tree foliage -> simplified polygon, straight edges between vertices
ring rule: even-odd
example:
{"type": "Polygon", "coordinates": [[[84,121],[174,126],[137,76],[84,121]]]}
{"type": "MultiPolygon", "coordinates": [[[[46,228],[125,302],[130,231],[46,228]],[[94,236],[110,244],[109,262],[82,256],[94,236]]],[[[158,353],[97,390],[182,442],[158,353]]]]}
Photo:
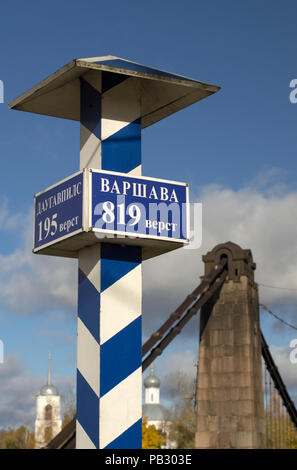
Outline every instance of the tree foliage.
{"type": "Polygon", "coordinates": [[[184,401],[175,405],[174,410],[174,416],[170,427],[169,436],[170,441],[175,442],[175,447],[178,449],[193,449],[194,447],[196,427],[196,414],[194,409],[192,405],[189,400],[184,400],[184,401]]]}
{"type": "Polygon", "coordinates": [[[34,441],[34,433],[25,426],[21,426],[16,429],[11,428],[5,429],[0,430],[0,449],[34,449],[35,442],[34,441]]]}
{"type": "Polygon", "coordinates": [[[188,375],[182,371],[177,371],[177,372],[168,376],[166,382],[169,388],[169,392],[173,400],[173,404],[171,412],[172,420],[169,430],[169,440],[173,443],[175,448],[182,449],[189,449],[194,448],[195,435],[196,429],[196,414],[195,405],[196,381],[195,377],[188,375]]]}
{"type": "Polygon", "coordinates": [[[269,399],[265,410],[266,438],[266,447],[274,449],[297,449],[297,431],[290,418],[282,405],[280,396],[272,388],[270,399],[269,399]]]}
{"type": "Polygon", "coordinates": [[[166,440],[164,434],[153,425],[148,425],[147,422],[148,421],[147,417],[143,419],[142,424],[142,448],[145,449],[160,449],[164,444],[165,446],[166,440]]]}

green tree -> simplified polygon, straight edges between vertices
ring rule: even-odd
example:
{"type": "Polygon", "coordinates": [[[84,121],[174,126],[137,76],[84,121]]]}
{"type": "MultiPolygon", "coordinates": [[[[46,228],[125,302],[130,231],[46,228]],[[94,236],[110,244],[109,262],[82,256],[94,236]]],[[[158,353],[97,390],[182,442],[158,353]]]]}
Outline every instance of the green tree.
{"type": "Polygon", "coordinates": [[[147,425],[148,418],[146,417],[145,417],[142,422],[142,448],[145,449],[160,449],[166,442],[166,440],[164,434],[153,425],[147,425]]]}

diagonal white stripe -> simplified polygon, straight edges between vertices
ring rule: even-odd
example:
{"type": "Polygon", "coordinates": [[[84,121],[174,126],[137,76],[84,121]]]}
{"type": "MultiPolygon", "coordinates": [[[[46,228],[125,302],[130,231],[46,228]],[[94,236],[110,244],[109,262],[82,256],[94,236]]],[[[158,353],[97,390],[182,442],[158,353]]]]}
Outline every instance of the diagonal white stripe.
{"type": "Polygon", "coordinates": [[[142,414],[142,402],[141,398],[142,376],[142,368],[140,367],[114,388],[100,399],[100,435],[99,440],[101,449],[106,447],[110,443],[141,418],[142,414]]]}
{"type": "Polygon", "coordinates": [[[106,139],[137,119],[141,116],[140,103],[140,93],[139,88],[140,84],[137,78],[129,78],[102,94],[102,110],[101,133],[101,138],[102,140],[106,139]]]}
{"type": "Polygon", "coordinates": [[[140,176],[142,175],[142,165],[140,165],[136,167],[128,173],[129,175],[140,176]]]}
{"type": "Polygon", "coordinates": [[[94,245],[80,250],[79,255],[79,267],[88,279],[99,292],[100,290],[100,283],[101,275],[100,271],[101,265],[100,261],[101,249],[100,244],[96,244],[94,245]]]}
{"type": "Polygon", "coordinates": [[[80,424],[78,420],[76,420],[76,449],[96,449],[96,447],[91,440],[80,424]]]}
{"type": "Polygon", "coordinates": [[[99,394],[100,370],[99,371],[100,364],[100,349],[99,345],[82,321],[78,318],[77,350],[77,367],[80,372],[96,394],[99,398],[99,394]]]}
{"type": "Polygon", "coordinates": [[[101,141],[82,124],[80,126],[80,169],[87,168],[101,169],[101,141]]]}
{"type": "Polygon", "coordinates": [[[101,293],[100,303],[101,301],[100,334],[100,344],[104,343],[109,339],[116,334],[141,315],[141,311],[142,307],[141,302],[142,284],[141,265],[139,265],[101,293]]]}

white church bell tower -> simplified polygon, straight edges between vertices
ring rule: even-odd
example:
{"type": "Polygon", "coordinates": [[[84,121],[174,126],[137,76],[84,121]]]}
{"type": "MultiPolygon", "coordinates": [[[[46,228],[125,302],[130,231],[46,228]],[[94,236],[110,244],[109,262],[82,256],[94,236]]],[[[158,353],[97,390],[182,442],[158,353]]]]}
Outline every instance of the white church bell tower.
{"type": "Polygon", "coordinates": [[[37,396],[37,414],[35,424],[35,448],[39,449],[43,447],[55,437],[62,429],[61,410],[61,398],[56,387],[52,384],[51,377],[51,356],[49,356],[48,373],[48,379],[46,384],[41,388],[39,393],[37,396]]]}

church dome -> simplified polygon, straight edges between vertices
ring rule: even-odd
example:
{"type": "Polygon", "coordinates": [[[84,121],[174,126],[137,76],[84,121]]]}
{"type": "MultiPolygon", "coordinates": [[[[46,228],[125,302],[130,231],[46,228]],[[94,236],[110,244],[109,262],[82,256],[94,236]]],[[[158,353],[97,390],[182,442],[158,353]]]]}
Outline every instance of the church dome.
{"type": "Polygon", "coordinates": [[[40,389],[40,393],[39,394],[44,396],[49,395],[59,395],[58,390],[54,385],[50,384],[46,384],[40,389]]]}
{"type": "Polygon", "coordinates": [[[154,369],[152,366],[150,373],[150,374],[144,381],[144,387],[147,388],[152,388],[150,387],[159,388],[160,386],[160,381],[154,374],[154,369]]]}
{"type": "Polygon", "coordinates": [[[144,418],[147,417],[149,422],[150,421],[170,421],[171,419],[169,411],[162,405],[160,404],[155,404],[149,403],[151,404],[144,404],[142,408],[143,416],[144,418]]]}

